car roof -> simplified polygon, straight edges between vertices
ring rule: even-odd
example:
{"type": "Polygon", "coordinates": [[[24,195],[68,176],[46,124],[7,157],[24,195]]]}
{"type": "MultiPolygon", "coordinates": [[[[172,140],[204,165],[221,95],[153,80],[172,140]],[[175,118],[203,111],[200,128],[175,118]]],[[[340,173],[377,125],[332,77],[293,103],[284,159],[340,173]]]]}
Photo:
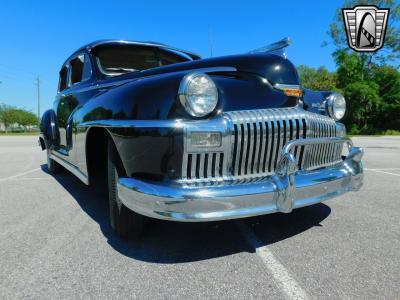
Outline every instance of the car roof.
{"type": "Polygon", "coordinates": [[[85,50],[90,51],[95,48],[99,46],[106,45],[130,45],[145,46],[163,49],[169,51],[177,52],[183,56],[187,56],[193,60],[201,59],[201,56],[197,54],[177,48],[161,43],[151,42],[135,41],[127,40],[109,39],[107,40],[99,40],[85,45],[76,50],[64,63],[64,64],[69,60],[80,52],[85,50]]]}

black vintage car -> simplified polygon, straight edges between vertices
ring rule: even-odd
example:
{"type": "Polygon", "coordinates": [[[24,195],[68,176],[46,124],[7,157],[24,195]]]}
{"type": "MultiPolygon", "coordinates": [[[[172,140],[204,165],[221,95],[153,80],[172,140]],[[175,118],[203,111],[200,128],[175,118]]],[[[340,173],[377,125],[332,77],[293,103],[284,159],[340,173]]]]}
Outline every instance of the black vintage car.
{"type": "Polygon", "coordinates": [[[110,219],[112,226],[120,236],[142,233],[145,219],[154,218],[176,221],[208,221],[238,218],[278,212],[289,212],[293,209],[313,204],[361,187],[363,175],[362,149],[353,146],[346,134],[345,126],[338,122],[344,115],[347,103],[341,94],[330,92],[315,92],[302,89],[295,66],[284,55],[283,50],[289,43],[288,38],[246,54],[204,59],[195,54],[158,43],[111,40],[95,42],[80,48],[68,58],[61,68],[58,92],[53,108],[45,112],[41,120],[40,146],[47,151],[48,171],[55,174],[62,167],[70,171],[87,185],[99,178],[106,178],[108,183],[110,219]]]}

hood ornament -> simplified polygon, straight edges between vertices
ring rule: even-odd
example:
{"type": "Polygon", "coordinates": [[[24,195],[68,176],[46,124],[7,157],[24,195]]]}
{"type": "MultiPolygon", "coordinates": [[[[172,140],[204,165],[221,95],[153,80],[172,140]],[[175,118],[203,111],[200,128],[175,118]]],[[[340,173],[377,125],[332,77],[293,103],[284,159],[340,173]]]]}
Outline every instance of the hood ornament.
{"type": "Polygon", "coordinates": [[[283,57],[286,58],[285,49],[287,47],[291,45],[293,41],[288,37],[286,37],[276,42],[262,47],[251,51],[248,53],[268,53],[278,55],[283,57]]]}

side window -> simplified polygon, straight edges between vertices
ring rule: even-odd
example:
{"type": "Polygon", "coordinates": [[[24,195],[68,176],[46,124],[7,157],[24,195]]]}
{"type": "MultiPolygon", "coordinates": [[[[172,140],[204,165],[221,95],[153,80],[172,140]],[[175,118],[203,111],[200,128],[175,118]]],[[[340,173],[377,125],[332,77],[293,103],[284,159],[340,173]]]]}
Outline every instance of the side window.
{"type": "Polygon", "coordinates": [[[59,74],[60,74],[59,83],[59,91],[63,91],[67,86],[67,80],[68,70],[66,66],[64,66],[61,70],[59,74]]]}
{"type": "Polygon", "coordinates": [[[84,66],[83,56],[79,56],[74,59],[70,61],[71,70],[70,81],[71,85],[82,81],[83,66],[84,66]]]}
{"type": "Polygon", "coordinates": [[[82,56],[84,56],[84,64],[82,76],[82,81],[84,81],[90,79],[91,75],[92,75],[92,71],[90,59],[88,55],[86,54],[82,56]]]}
{"type": "Polygon", "coordinates": [[[89,56],[85,54],[83,54],[70,61],[71,70],[70,83],[73,84],[81,82],[90,79],[92,73],[89,56]]]}

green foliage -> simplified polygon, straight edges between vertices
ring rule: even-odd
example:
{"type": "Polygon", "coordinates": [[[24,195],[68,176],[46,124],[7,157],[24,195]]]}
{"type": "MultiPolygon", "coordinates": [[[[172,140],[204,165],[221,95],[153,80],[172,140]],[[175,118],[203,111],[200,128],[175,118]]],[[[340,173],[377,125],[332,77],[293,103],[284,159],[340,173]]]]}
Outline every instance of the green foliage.
{"type": "Polygon", "coordinates": [[[314,69],[304,65],[300,65],[297,69],[301,80],[302,86],[309,89],[323,91],[332,90],[336,89],[337,83],[337,75],[333,72],[329,72],[326,68],[322,66],[317,69],[314,69]]]}
{"type": "Polygon", "coordinates": [[[349,130],[349,134],[380,134],[391,133],[391,129],[396,130],[400,130],[400,72],[395,68],[391,66],[374,64],[367,68],[364,67],[364,61],[356,54],[343,51],[337,51],[334,58],[338,66],[336,72],[321,71],[323,68],[315,69],[305,66],[299,66],[298,70],[301,81],[304,87],[316,90],[339,90],[344,94],[347,104],[347,110],[346,115],[343,121],[349,130]]]}
{"type": "Polygon", "coordinates": [[[338,67],[337,72],[338,87],[342,88],[351,83],[367,80],[369,74],[369,70],[366,66],[366,56],[361,56],[355,52],[350,53],[344,50],[338,50],[333,53],[333,57],[338,67]]]}
{"type": "Polygon", "coordinates": [[[381,98],[379,95],[379,86],[374,82],[359,81],[348,84],[343,90],[347,103],[347,114],[344,122],[348,124],[357,124],[359,128],[366,128],[371,123],[370,120],[377,117],[377,113],[379,110],[381,102],[381,98]]]}
{"type": "Polygon", "coordinates": [[[14,124],[17,124],[23,127],[29,126],[38,125],[38,119],[36,115],[31,112],[24,109],[15,108],[15,107],[4,104],[0,104],[0,122],[4,124],[6,131],[7,132],[10,126],[14,124]]]}

